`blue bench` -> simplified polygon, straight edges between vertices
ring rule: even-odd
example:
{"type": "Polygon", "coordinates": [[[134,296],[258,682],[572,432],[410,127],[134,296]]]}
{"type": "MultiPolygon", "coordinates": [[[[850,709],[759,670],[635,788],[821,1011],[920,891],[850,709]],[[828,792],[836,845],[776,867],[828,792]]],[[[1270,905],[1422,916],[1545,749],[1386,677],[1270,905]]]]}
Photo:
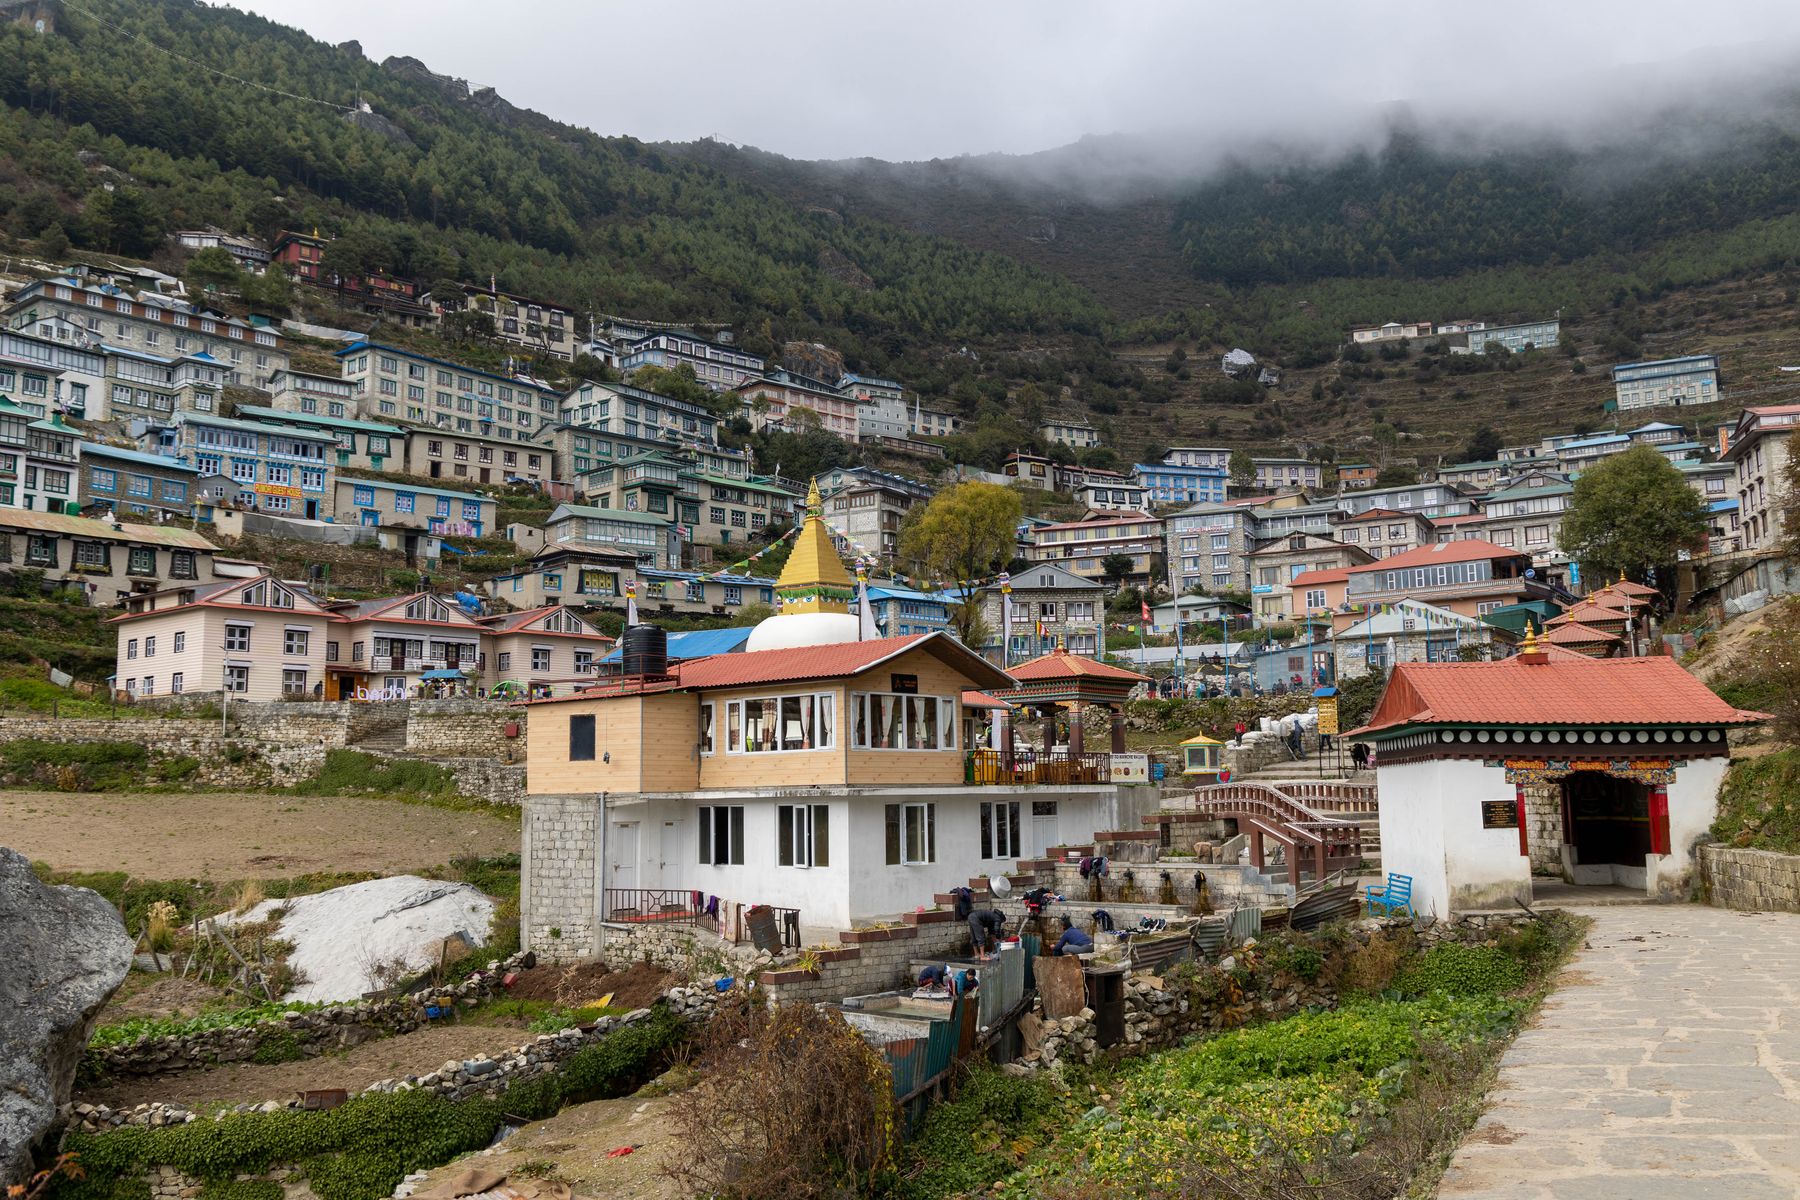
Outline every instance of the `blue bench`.
{"type": "Polygon", "coordinates": [[[1388,873],[1385,886],[1368,885],[1365,890],[1364,903],[1370,914],[1391,916],[1403,914],[1411,918],[1416,918],[1411,901],[1413,878],[1409,875],[1388,873]]]}

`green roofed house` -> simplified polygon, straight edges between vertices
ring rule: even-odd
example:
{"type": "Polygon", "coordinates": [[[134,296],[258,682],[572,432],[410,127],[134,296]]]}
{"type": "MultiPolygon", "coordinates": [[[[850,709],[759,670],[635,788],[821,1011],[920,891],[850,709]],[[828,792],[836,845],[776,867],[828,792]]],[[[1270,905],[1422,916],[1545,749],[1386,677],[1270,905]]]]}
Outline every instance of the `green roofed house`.
{"type": "Polygon", "coordinates": [[[681,543],[675,522],[667,516],[653,513],[565,503],[555,509],[546,523],[547,549],[553,546],[581,546],[616,550],[635,555],[641,564],[666,569],[679,568],[681,543]]]}

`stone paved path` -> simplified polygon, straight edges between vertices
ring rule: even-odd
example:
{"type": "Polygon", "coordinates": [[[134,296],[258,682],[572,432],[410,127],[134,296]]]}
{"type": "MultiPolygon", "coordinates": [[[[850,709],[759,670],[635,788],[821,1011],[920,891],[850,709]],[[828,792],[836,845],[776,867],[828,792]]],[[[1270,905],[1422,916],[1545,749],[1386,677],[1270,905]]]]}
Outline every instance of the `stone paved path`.
{"type": "Polygon", "coordinates": [[[1532,1027],[1505,1054],[1488,1109],[1460,1148],[1441,1186],[1439,1200],[1777,1200],[1800,1198],[1800,914],[1732,912],[1693,905],[1585,908],[1596,924],[1532,1027]]]}

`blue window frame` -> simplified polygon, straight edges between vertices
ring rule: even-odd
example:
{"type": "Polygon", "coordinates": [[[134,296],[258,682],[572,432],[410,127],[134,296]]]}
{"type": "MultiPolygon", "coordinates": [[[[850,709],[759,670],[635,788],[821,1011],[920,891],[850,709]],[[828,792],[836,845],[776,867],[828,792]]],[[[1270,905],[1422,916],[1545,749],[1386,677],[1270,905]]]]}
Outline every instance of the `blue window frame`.
{"type": "Polygon", "coordinates": [[[360,485],[354,488],[353,495],[353,503],[358,506],[372,506],[374,502],[374,488],[360,485]]]}
{"type": "Polygon", "coordinates": [[[90,468],[90,485],[93,491],[115,492],[117,484],[117,476],[115,471],[97,468],[90,468]]]}
{"type": "Polygon", "coordinates": [[[462,513],[464,521],[478,521],[481,516],[481,505],[479,501],[463,501],[462,506],[462,513]]]}
{"type": "Polygon", "coordinates": [[[448,517],[451,513],[451,502],[446,498],[440,497],[436,499],[435,512],[437,516],[444,517],[448,517]]]}
{"type": "Polygon", "coordinates": [[[416,493],[395,491],[394,508],[396,512],[410,513],[415,511],[416,503],[416,493]]]}
{"type": "Polygon", "coordinates": [[[181,481],[163,480],[160,485],[160,499],[166,503],[183,504],[187,502],[187,484],[181,481]]]}

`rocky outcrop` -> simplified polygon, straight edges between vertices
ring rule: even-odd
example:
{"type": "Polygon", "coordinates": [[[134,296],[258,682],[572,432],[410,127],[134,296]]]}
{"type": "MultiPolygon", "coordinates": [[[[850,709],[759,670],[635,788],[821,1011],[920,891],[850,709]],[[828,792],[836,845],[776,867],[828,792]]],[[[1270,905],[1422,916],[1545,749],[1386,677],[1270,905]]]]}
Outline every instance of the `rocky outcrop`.
{"type": "Polygon", "coordinates": [[[34,875],[27,858],[0,846],[0,968],[0,1185],[22,1181],[30,1172],[32,1150],[51,1132],[71,1094],[74,1077],[95,1017],[129,970],[133,945],[116,911],[98,894],[88,889],[44,886],[34,875]]]}

